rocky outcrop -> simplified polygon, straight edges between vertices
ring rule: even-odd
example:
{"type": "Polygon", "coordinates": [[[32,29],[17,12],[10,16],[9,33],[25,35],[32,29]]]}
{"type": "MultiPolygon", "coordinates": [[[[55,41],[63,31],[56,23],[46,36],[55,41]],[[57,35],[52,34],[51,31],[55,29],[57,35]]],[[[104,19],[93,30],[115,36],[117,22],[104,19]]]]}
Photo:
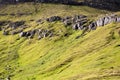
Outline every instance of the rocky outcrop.
{"type": "Polygon", "coordinates": [[[10,23],[12,21],[0,21],[0,26],[4,26],[10,23]]]}
{"type": "Polygon", "coordinates": [[[109,15],[107,16],[106,16],[102,18],[98,19],[98,20],[93,22],[88,26],[89,30],[95,30],[97,27],[104,26],[113,22],[120,22],[120,17],[116,15],[109,15]]]}
{"type": "Polygon", "coordinates": [[[61,17],[57,16],[53,16],[51,17],[46,19],[46,21],[50,22],[59,21],[61,20],[61,17]]]}
{"type": "Polygon", "coordinates": [[[24,27],[21,25],[24,25],[25,21],[17,21],[15,22],[11,22],[8,27],[13,28],[11,29],[15,29],[19,27],[24,27]]]}
{"type": "Polygon", "coordinates": [[[21,32],[26,28],[29,26],[25,25],[25,21],[18,21],[14,22],[10,21],[0,21],[0,31],[3,31],[3,35],[11,35],[9,34],[13,35],[17,34],[21,32]]]}
{"type": "Polygon", "coordinates": [[[102,18],[97,19],[99,20],[94,21],[87,25],[84,24],[89,23],[87,19],[85,17],[81,17],[75,20],[73,24],[71,25],[73,25],[72,28],[76,30],[85,30],[86,29],[91,30],[95,30],[98,28],[96,27],[104,26],[113,22],[120,22],[120,17],[116,15],[112,14],[113,15],[108,15],[102,18]]]}
{"type": "Polygon", "coordinates": [[[52,37],[53,35],[53,31],[52,30],[38,29],[34,29],[36,30],[25,31],[27,32],[22,32],[18,35],[21,37],[33,38],[35,34],[36,35],[37,35],[39,40],[40,39],[47,37],[52,37]]]}
{"type": "MultiPolygon", "coordinates": [[[[65,26],[70,27],[75,30],[83,30],[84,33],[87,29],[88,31],[95,30],[96,30],[98,26],[99,27],[104,26],[113,22],[120,22],[120,17],[116,15],[112,14],[113,15],[107,15],[98,19],[99,20],[94,21],[90,22],[92,21],[89,21],[88,17],[84,15],[83,15],[67,16],[63,18],[59,16],[53,16],[49,18],[45,19],[40,19],[36,21],[37,25],[39,22],[40,26],[42,22],[43,23],[46,21],[50,23],[58,21],[63,23],[65,26]]],[[[0,25],[5,27],[0,27],[0,32],[1,30],[3,31],[3,35],[7,35],[11,34],[12,35],[19,34],[20,37],[33,38],[35,37],[33,36],[37,36],[39,40],[40,39],[47,37],[51,37],[55,35],[53,30],[39,29],[35,29],[27,31],[24,31],[24,29],[25,29],[29,26],[25,25],[25,21],[21,21],[11,22],[11,21],[7,24],[6,24],[7,22],[2,21],[1,20],[0,25]]],[[[66,33],[65,36],[67,36],[66,33]]]]}
{"type": "Polygon", "coordinates": [[[87,21],[86,17],[87,19],[87,16],[81,15],[74,15],[76,16],[71,17],[73,16],[68,16],[62,19],[62,22],[67,26],[71,25],[75,23],[78,23],[75,27],[74,25],[74,28],[78,26],[77,25],[81,25],[85,23],[87,21]]]}

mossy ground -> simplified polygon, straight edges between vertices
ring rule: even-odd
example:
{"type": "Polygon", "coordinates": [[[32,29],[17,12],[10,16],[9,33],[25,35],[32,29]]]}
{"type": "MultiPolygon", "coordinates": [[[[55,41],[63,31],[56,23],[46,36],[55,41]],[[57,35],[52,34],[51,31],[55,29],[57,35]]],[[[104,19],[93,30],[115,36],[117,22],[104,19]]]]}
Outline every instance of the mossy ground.
{"type": "Polygon", "coordinates": [[[92,8],[85,6],[72,6],[57,4],[58,5],[52,4],[38,4],[39,8],[38,13],[34,13],[34,7],[32,3],[24,3],[26,4],[21,3],[23,4],[13,5],[9,5],[2,8],[1,7],[0,13],[8,13],[6,14],[22,12],[20,13],[31,12],[32,14],[33,15],[24,16],[18,17],[20,16],[15,16],[13,17],[9,15],[7,16],[0,16],[0,20],[13,20],[11,21],[25,20],[27,24],[31,26],[32,27],[25,29],[28,30],[41,27],[49,29],[49,25],[51,25],[50,29],[54,29],[56,34],[58,34],[59,35],[51,38],[46,38],[39,40],[35,38],[33,39],[19,38],[19,35],[10,35],[6,36],[2,35],[2,31],[0,31],[0,78],[5,78],[9,75],[11,76],[11,80],[119,80],[120,78],[120,37],[118,33],[118,30],[120,30],[120,23],[112,23],[103,27],[98,27],[97,30],[91,31],[86,33],[86,35],[77,39],[75,38],[78,36],[83,32],[79,30],[77,31],[72,30],[70,27],[65,27],[62,23],[58,22],[50,23],[45,22],[45,23],[41,25],[37,25],[34,21],[30,22],[29,20],[34,19],[35,21],[42,18],[44,18],[56,15],[61,16],[66,16],[71,15],[82,14],[87,15],[90,19],[94,19],[98,16],[107,14],[108,13],[114,13],[119,14],[119,10],[118,12],[113,12],[92,8]],[[67,32],[70,36],[64,36],[67,32]],[[59,30],[63,30],[60,33],[59,30]]]}

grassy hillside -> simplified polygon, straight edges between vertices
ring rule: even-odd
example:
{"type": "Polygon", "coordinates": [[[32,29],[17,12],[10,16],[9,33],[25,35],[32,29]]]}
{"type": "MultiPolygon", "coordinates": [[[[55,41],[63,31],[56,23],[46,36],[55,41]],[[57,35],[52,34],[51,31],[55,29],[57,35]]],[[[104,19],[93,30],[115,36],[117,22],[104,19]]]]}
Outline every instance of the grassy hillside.
{"type": "Polygon", "coordinates": [[[120,37],[118,33],[120,29],[120,23],[112,23],[107,25],[103,27],[98,27],[97,30],[92,31],[88,32],[84,36],[77,39],[76,37],[80,35],[83,31],[77,30],[78,31],[72,30],[69,26],[65,27],[62,23],[58,21],[58,22],[49,23],[45,22],[44,24],[38,25],[34,22],[37,20],[43,18],[45,18],[56,15],[61,16],[69,16],[69,15],[73,16],[79,14],[83,14],[87,16],[91,19],[95,19],[100,16],[110,13],[115,13],[119,15],[120,14],[119,10],[118,12],[113,12],[92,8],[85,6],[72,6],[64,5],[56,4],[58,5],[52,4],[40,4],[36,5],[39,7],[37,13],[34,12],[35,9],[32,3],[24,3],[26,4],[10,5],[4,6],[0,9],[0,13],[3,14],[7,13],[8,15],[4,16],[0,16],[0,21],[5,20],[17,21],[24,20],[26,21],[26,24],[30,26],[29,28],[25,29],[25,31],[33,29],[43,27],[41,28],[49,29],[50,25],[52,27],[50,29],[54,29],[57,36],[50,38],[44,38],[40,40],[35,39],[37,38],[30,39],[24,38],[20,38],[18,34],[16,35],[10,35],[6,36],[2,34],[2,31],[0,31],[0,79],[4,79],[10,76],[11,80],[119,80],[120,78],[120,37]],[[13,14],[22,13],[32,13],[32,15],[15,16],[11,16],[9,15],[15,13],[13,14]],[[68,36],[64,36],[66,33],[70,35],[68,36]],[[32,18],[34,21],[30,21],[32,18]]]}

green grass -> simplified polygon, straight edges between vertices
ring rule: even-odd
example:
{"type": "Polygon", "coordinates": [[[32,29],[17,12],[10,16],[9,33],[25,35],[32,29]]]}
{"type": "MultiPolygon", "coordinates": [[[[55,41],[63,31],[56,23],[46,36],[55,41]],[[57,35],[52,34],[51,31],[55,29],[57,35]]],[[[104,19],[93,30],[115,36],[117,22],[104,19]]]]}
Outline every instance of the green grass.
{"type": "MultiPolygon", "coordinates": [[[[44,24],[40,25],[36,25],[36,23],[35,22],[31,22],[28,20],[32,19],[37,20],[43,17],[47,17],[55,15],[64,16],[69,15],[82,14],[86,15],[91,19],[96,19],[97,16],[103,15],[107,13],[112,13],[109,11],[101,10],[84,6],[72,6],[49,4],[42,4],[41,8],[39,8],[39,12],[38,13],[34,13],[34,9],[32,3],[27,4],[11,5],[0,10],[0,13],[17,13],[18,11],[23,12],[32,12],[33,14],[28,16],[14,17],[8,16],[0,17],[0,20],[10,20],[14,21],[19,20],[25,20],[27,24],[31,26],[30,28],[24,29],[27,31],[35,28],[54,29],[55,33],[59,35],[51,38],[46,38],[39,40],[35,39],[37,38],[31,39],[21,38],[20,39],[18,35],[12,35],[6,36],[2,35],[2,31],[0,31],[0,78],[5,78],[9,75],[10,75],[12,80],[118,80],[120,79],[119,74],[120,76],[120,47],[117,45],[120,45],[120,38],[118,34],[120,23],[112,23],[103,27],[98,27],[96,31],[87,32],[86,35],[77,39],[75,38],[78,36],[83,32],[81,31],[75,31],[68,27],[65,27],[62,23],[58,22],[50,23],[45,22],[44,24]],[[67,37],[64,36],[65,33],[69,33],[69,36],[67,37]],[[59,30],[63,30],[60,33],[59,30]],[[51,27],[49,28],[49,24],[51,27]],[[114,34],[111,33],[114,32],[114,34]]],[[[117,15],[120,12],[116,12],[117,15]]]]}

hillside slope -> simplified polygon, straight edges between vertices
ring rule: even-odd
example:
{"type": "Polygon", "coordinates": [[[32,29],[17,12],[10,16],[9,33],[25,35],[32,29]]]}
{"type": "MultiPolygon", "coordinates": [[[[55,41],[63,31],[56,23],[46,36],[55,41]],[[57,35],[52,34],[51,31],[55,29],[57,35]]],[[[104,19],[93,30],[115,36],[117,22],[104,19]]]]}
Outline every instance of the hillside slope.
{"type": "Polygon", "coordinates": [[[12,35],[3,35],[3,31],[0,31],[0,80],[6,80],[4,79],[15,80],[119,80],[120,78],[120,37],[119,33],[120,29],[120,23],[116,23],[114,22],[104,26],[100,27],[99,27],[95,30],[89,31],[84,34],[84,36],[80,37],[79,37],[83,31],[81,30],[73,30],[70,26],[66,26],[61,23],[60,21],[52,22],[53,23],[46,22],[42,24],[37,24],[36,21],[40,19],[44,19],[53,16],[72,16],[82,14],[87,16],[91,20],[95,20],[98,18],[107,14],[114,13],[120,15],[120,12],[114,12],[92,8],[85,6],[73,6],[57,4],[58,5],[52,4],[38,4],[37,7],[39,7],[37,13],[34,13],[35,9],[35,5],[34,7],[32,3],[26,3],[22,4],[14,5],[3,6],[0,11],[0,21],[4,21],[8,20],[13,21],[20,21],[24,20],[26,25],[30,26],[23,31],[28,31],[32,29],[36,29],[40,28],[47,29],[52,29],[56,35],[57,36],[51,37],[46,37],[39,40],[36,37],[32,39],[27,38],[23,37],[22,38],[18,35],[20,34],[12,35]],[[28,13],[27,15],[25,14],[21,15],[17,15],[20,13],[28,13]],[[5,14],[5,16],[2,15],[5,14]]]}

